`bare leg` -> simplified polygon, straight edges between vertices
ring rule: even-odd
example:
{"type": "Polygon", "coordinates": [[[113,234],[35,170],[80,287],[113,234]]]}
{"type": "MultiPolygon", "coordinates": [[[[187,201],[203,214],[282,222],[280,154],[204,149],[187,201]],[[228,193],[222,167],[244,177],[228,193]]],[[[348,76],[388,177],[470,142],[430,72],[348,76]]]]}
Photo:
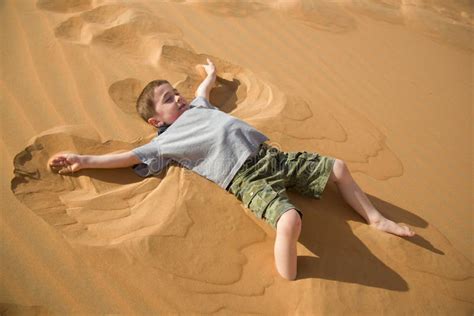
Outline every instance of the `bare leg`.
{"type": "Polygon", "coordinates": [[[284,278],[290,280],[295,280],[297,273],[297,250],[296,252],[297,243],[301,230],[301,219],[298,213],[294,208],[282,214],[277,223],[277,230],[274,248],[274,252],[276,268],[279,274],[284,278]]]}
{"type": "Polygon", "coordinates": [[[412,236],[416,234],[408,227],[399,225],[383,216],[372,204],[368,198],[353,179],[348,168],[342,160],[336,159],[329,180],[335,182],[345,201],[364,218],[369,225],[383,231],[401,236],[412,236]]]}

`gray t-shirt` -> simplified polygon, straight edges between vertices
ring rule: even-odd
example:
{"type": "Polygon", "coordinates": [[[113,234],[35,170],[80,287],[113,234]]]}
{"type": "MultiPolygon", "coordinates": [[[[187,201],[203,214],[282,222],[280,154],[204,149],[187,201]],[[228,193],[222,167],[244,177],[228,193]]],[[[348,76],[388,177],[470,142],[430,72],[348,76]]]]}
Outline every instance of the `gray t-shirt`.
{"type": "Polygon", "coordinates": [[[145,177],[158,173],[172,161],[176,161],[183,166],[218,184],[222,188],[226,189],[231,180],[247,158],[256,153],[260,144],[268,140],[266,136],[245,122],[221,111],[210,103],[206,98],[200,96],[192,100],[188,109],[172,124],[165,131],[154,138],[149,143],[131,150],[134,154],[138,156],[142,163],[134,166],[133,170],[140,176],[145,177]]]}

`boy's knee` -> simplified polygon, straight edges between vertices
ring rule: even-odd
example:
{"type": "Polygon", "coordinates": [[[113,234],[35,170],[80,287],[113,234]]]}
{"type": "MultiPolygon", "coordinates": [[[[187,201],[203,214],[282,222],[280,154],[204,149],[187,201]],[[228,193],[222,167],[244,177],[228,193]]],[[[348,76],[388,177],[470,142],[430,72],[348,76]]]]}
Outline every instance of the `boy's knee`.
{"type": "Polygon", "coordinates": [[[335,159],[332,170],[331,174],[330,179],[337,182],[339,180],[343,179],[350,174],[346,164],[343,160],[339,159],[335,159]]]}
{"type": "Polygon", "coordinates": [[[298,237],[301,231],[302,221],[300,216],[296,209],[290,209],[281,215],[281,216],[277,222],[277,231],[279,234],[283,234],[287,236],[298,237]]]}

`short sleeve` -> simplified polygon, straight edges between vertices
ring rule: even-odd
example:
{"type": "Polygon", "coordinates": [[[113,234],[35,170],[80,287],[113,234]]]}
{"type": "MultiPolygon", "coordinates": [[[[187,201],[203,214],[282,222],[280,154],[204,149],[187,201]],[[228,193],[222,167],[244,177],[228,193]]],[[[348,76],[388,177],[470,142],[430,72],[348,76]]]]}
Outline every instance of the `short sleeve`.
{"type": "Polygon", "coordinates": [[[219,109],[210,103],[206,98],[202,96],[198,96],[190,102],[190,105],[196,107],[204,107],[206,108],[219,110],[219,109]]]}
{"type": "Polygon", "coordinates": [[[160,152],[159,144],[156,140],[152,140],[151,142],[142,146],[136,148],[131,151],[140,159],[141,163],[132,167],[135,173],[142,177],[147,177],[154,174],[158,173],[169,164],[170,160],[171,159],[163,158],[160,152]]]}

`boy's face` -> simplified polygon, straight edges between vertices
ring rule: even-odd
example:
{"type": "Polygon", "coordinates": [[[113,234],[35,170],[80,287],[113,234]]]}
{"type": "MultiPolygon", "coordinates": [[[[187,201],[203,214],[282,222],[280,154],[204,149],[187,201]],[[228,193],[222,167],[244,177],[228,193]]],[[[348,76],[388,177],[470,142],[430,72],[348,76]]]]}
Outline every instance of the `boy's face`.
{"type": "Polygon", "coordinates": [[[168,84],[163,84],[155,88],[155,116],[149,119],[148,122],[154,126],[158,127],[164,124],[172,124],[184,112],[189,109],[189,105],[185,99],[185,98],[180,95],[178,91],[168,84]]]}

